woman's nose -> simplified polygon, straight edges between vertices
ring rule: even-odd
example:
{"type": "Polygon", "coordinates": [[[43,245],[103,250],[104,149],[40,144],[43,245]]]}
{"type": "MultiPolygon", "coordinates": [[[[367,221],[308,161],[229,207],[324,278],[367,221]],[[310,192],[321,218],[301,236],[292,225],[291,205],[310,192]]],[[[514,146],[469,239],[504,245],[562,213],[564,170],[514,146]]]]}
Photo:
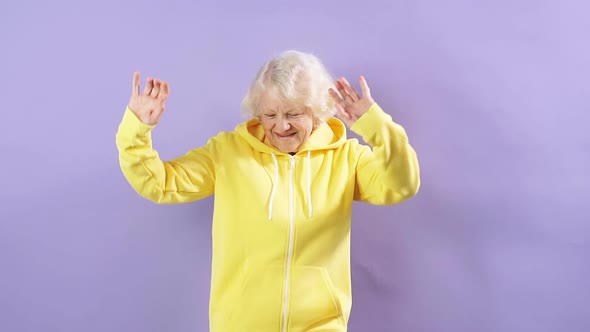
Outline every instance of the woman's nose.
{"type": "Polygon", "coordinates": [[[285,131],[289,129],[290,128],[290,124],[288,120],[283,118],[282,118],[278,120],[277,126],[281,131],[285,131]]]}

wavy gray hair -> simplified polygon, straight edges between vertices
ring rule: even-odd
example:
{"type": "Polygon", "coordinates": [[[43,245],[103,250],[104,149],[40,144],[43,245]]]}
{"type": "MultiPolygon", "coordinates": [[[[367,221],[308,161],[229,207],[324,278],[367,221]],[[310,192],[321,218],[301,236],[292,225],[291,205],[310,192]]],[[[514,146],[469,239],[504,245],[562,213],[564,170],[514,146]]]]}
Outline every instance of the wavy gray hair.
{"type": "Polygon", "coordinates": [[[316,125],[326,121],[336,113],[335,102],[329,94],[329,89],[332,88],[337,91],[332,77],[320,60],[314,55],[293,50],[289,50],[282,53],[268,61],[261,67],[242,101],[241,108],[243,113],[252,117],[259,117],[261,113],[260,105],[261,97],[268,92],[272,97],[280,99],[297,107],[311,110],[314,115],[316,125]]]}

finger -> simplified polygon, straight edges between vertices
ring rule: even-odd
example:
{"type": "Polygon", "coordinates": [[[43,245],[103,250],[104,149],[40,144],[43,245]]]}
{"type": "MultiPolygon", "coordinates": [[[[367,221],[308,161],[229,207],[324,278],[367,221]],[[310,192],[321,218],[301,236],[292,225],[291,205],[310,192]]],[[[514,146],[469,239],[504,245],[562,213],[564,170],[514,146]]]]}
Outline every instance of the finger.
{"type": "Polygon", "coordinates": [[[338,79],[335,83],[336,86],[339,93],[342,98],[344,98],[347,94],[345,87],[344,87],[342,82],[339,80],[338,79]]]}
{"type": "Polygon", "coordinates": [[[354,99],[349,95],[345,88],[343,83],[339,81],[336,82],[336,83],[340,98],[339,99],[340,104],[345,108],[351,103],[354,103],[354,99]]]}
{"type": "Polygon", "coordinates": [[[332,98],[335,100],[336,104],[343,108],[343,109],[347,107],[348,105],[348,103],[346,99],[345,99],[347,95],[346,94],[344,98],[334,90],[333,89],[329,89],[329,92],[332,98]]]}
{"type": "Polygon", "coordinates": [[[354,98],[347,94],[345,98],[344,98],[346,106],[347,105],[349,105],[355,102],[354,98]]]}
{"type": "Polygon", "coordinates": [[[157,98],[160,90],[161,85],[161,81],[156,79],[153,84],[153,88],[150,94],[151,97],[157,98]]]}
{"type": "Polygon", "coordinates": [[[339,93],[334,90],[335,89],[330,88],[329,91],[330,96],[338,103],[344,102],[343,99],[339,93]]]}
{"type": "Polygon", "coordinates": [[[358,94],[355,89],[354,89],[346,79],[347,78],[342,77],[341,79],[343,83],[343,86],[348,95],[350,95],[354,101],[356,101],[360,99],[359,95],[358,94]]]}
{"type": "Polygon", "coordinates": [[[351,95],[350,90],[346,88],[346,84],[349,82],[342,81],[338,81],[339,92],[342,97],[342,104],[344,108],[346,108],[350,105],[355,103],[355,102],[359,99],[352,96],[354,95],[351,95]]]}
{"type": "Polygon", "coordinates": [[[140,86],[140,74],[137,70],[135,73],[134,71],[133,84],[132,91],[132,95],[139,95],[140,86]]]}
{"type": "Polygon", "coordinates": [[[345,122],[352,119],[351,115],[345,111],[344,107],[341,106],[343,105],[337,104],[336,103],[336,108],[338,117],[345,121],[345,122]]]}
{"type": "Polygon", "coordinates": [[[147,78],[146,85],[144,89],[143,95],[150,95],[151,92],[153,88],[153,83],[154,83],[152,78],[147,78]]]}
{"type": "Polygon", "coordinates": [[[359,76],[359,83],[361,87],[363,97],[365,98],[371,96],[370,89],[365,79],[363,75],[359,76]]]}
{"type": "Polygon", "coordinates": [[[161,88],[159,96],[159,98],[163,100],[164,101],[166,100],[169,94],[169,86],[167,82],[165,81],[164,80],[161,84],[161,88]]]}

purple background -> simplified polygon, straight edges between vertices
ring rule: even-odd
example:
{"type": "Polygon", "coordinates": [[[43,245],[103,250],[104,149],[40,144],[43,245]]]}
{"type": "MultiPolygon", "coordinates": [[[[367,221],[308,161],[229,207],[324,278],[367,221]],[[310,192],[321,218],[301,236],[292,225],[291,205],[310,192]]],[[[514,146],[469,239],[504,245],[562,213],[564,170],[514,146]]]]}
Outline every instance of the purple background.
{"type": "Polygon", "coordinates": [[[207,138],[240,123],[239,102],[263,60],[281,51],[294,48],[318,54],[334,75],[347,77],[356,84],[356,76],[364,73],[379,104],[405,127],[421,161],[422,185],[419,195],[405,204],[393,207],[355,205],[353,225],[353,309],[349,331],[459,332],[486,331],[588,331],[590,327],[590,218],[586,202],[590,197],[590,141],[587,129],[590,122],[590,48],[588,40],[590,4],[584,1],[434,1],[213,1],[98,1],[86,3],[59,1],[4,1],[0,6],[1,73],[0,170],[0,332],[67,331],[107,332],[152,331],[185,332],[207,330],[212,199],[176,206],[157,206],[135,195],[118,168],[115,133],[130,94],[133,70],[169,80],[172,89],[167,111],[154,133],[154,144],[165,160],[206,142],[207,138]]]}

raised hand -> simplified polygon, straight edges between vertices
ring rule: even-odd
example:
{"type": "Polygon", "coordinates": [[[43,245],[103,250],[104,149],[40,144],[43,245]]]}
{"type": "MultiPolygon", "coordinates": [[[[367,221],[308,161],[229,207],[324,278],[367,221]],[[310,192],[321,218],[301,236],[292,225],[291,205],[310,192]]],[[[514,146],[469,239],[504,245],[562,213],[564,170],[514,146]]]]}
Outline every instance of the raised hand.
{"type": "Polygon", "coordinates": [[[348,82],[345,78],[338,79],[335,83],[338,92],[332,89],[329,90],[329,93],[336,102],[336,107],[339,118],[344,122],[346,126],[350,128],[356,121],[359,118],[369,110],[369,109],[375,102],[371,96],[370,90],[364,77],[360,75],[359,81],[362,91],[362,96],[359,96],[357,92],[348,82]]]}
{"type": "Polygon", "coordinates": [[[165,103],[169,94],[169,87],[167,82],[158,79],[148,78],[143,93],[140,93],[140,73],[135,71],[133,79],[133,88],[131,97],[128,106],[131,111],[145,124],[150,125],[156,125],[165,109],[165,103]]]}

